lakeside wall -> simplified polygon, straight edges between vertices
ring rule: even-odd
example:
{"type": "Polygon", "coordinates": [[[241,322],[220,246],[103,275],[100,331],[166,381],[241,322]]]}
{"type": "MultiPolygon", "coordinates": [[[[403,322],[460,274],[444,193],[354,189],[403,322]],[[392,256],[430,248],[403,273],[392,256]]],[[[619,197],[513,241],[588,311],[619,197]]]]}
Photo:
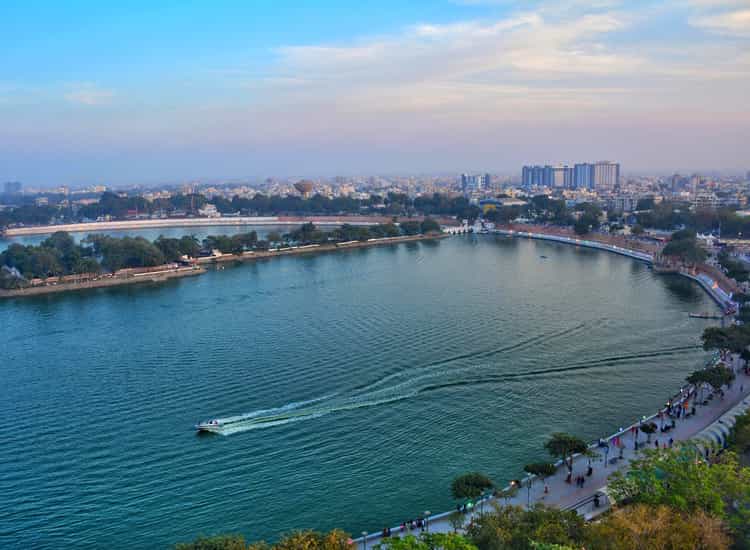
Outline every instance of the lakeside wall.
{"type": "Polygon", "coordinates": [[[528,232],[513,230],[499,229],[495,229],[494,233],[498,234],[559,242],[590,248],[608,251],[652,264],[654,260],[653,255],[617,246],[590,240],[533,232],[528,232]]]}
{"type": "Polygon", "coordinates": [[[77,291],[81,290],[113,287],[145,283],[159,283],[174,279],[200,275],[206,272],[204,268],[196,266],[177,268],[166,268],[162,270],[136,273],[125,276],[105,276],[80,282],[70,283],[59,283],[35,286],[19,289],[8,290],[0,289],[0,298],[15,298],[37,296],[56,293],[77,291]]]}
{"type": "Polygon", "coordinates": [[[98,288],[104,288],[148,282],[163,282],[171,279],[199,275],[206,273],[205,265],[218,265],[229,262],[235,263],[324,252],[381,246],[427,240],[440,240],[449,235],[435,234],[389,237],[364,241],[355,241],[318,245],[309,245],[264,251],[248,251],[239,256],[232,254],[226,254],[194,259],[195,265],[188,267],[179,267],[159,266],[165,269],[146,268],[142,271],[137,270],[123,274],[107,275],[79,282],[45,284],[21,289],[4,290],[0,288],[0,299],[4,298],[25,297],[98,288]]]}
{"type": "MultiPolygon", "coordinates": [[[[529,238],[556,242],[607,251],[632,258],[653,265],[654,261],[654,255],[596,241],[541,233],[502,229],[495,229],[494,233],[508,236],[529,238]]],[[[672,273],[691,279],[700,285],[706,292],[723,310],[733,306],[732,294],[721,288],[717,281],[705,274],[693,275],[682,270],[677,270],[672,273]]]]}

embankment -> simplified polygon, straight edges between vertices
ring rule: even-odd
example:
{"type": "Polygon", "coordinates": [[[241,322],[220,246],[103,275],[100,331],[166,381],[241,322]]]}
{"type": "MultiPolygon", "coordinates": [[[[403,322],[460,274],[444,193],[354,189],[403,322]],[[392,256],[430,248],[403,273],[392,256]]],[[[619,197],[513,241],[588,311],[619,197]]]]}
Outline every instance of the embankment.
{"type": "Polygon", "coordinates": [[[204,268],[197,266],[192,267],[175,268],[167,268],[163,270],[129,274],[104,276],[79,282],[71,282],[39,285],[18,289],[4,290],[0,289],[0,298],[29,297],[55,293],[68,292],[90,289],[105,288],[145,283],[158,283],[173,279],[200,275],[206,272],[204,268]]]}
{"type": "Polygon", "coordinates": [[[510,229],[496,229],[494,233],[512,236],[559,242],[578,246],[603,250],[626,256],[649,263],[653,263],[654,257],[652,254],[635,250],[617,245],[598,241],[545,233],[521,231],[510,229]]]}
{"type": "Polygon", "coordinates": [[[197,259],[197,263],[202,265],[229,262],[242,262],[286,256],[290,256],[335,251],[348,249],[363,248],[427,240],[436,240],[449,237],[445,234],[430,234],[428,235],[418,235],[383,238],[364,241],[353,241],[331,244],[309,245],[273,249],[266,251],[249,251],[240,256],[231,254],[226,254],[197,259]]]}
{"type": "Polygon", "coordinates": [[[202,266],[230,262],[242,262],[281,257],[388,245],[427,240],[437,240],[449,236],[444,234],[430,234],[424,235],[404,236],[330,244],[297,246],[265,251],[249,251],[240,255],[227,254],[196,259],[194,266],[177,268],[164,265],[164,269],[150,268],[141,272],[137,270],[124,270],[113,275],[92,276],[83,281],[45,283],[20,289],[0,290],[0,298],[27,297],[89,289],[104,288],[150,282],[162,282],[172,279],[203,274],[207,270],[202,266]]]}
{"type": "MultiPolygon", "coordinates": [[[[617,244],[598,240],[586,239],[560,234],[552,230],[545,232],[543,230],[529,231],[507,228],[497,228],[494,233],[505,235],[551,241],[607,251],[632,258],[653,265],[658,251],[635,250],[629,247],[634,245],[636,241],[617,244]]],[[[666,270],[655,267],[656,272],[671,273],[685,277],[697,282],[716,303],[724,310],[731,309],[734,305],[732,299],[732,288],[722,288],[721,283],[716,277],[712,277],[706,273],[698,272],[692,273],[682,269],[674,269],[666,270]]]]}

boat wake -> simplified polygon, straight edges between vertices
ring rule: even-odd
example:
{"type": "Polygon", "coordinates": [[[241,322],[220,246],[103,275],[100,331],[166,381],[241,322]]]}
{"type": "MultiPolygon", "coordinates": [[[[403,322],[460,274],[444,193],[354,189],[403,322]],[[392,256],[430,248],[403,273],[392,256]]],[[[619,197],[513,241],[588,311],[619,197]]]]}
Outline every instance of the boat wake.
{"type": "Polygon", "coordinates": [[[699,346],[684,346],[628,355],[616,355],[560,366],[514,373],[486,373],[491,364],[485,363],[461,366],[449,365],[445,360],[416,369],[390,374],[369,384],[352,389],[348,396],[335,393],[313,399],[291,403],[275,408],[258,410],[244,414],[216,419],[220,427],[212,431],[225,436],[253,430],[270,428],[341,412],[389,404],[413,398],[426,393],[457,387],[505,383],[528,378],[557,376],[634,363],[647,359],[679,354],[695,349],[699,346]]]}

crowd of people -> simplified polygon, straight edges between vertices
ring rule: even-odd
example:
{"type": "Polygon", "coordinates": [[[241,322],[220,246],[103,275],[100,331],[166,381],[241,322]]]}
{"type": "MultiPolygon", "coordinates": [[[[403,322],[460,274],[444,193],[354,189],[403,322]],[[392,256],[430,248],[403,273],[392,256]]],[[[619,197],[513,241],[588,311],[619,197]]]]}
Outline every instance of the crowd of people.
{"type": "MultiPolygon", "coordinates": [[[[400,524],[399,530],[401,534],[414,531],[414,530],[425,531],[428,526],[428,519],[419,517],[418,518],[405,521],[400,524]]],[[[393,535],[392,529],[388,527],[384,527],[381,534],[384,539],[393,535]]]]}

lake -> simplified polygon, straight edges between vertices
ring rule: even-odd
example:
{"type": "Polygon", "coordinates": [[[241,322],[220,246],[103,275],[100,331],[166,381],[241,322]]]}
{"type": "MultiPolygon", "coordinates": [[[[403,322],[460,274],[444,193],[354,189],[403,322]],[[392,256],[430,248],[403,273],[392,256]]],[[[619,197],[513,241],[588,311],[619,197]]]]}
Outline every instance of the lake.
{"type": "Polygon", "coordinates": [[[687,312],[714,310],[711,300],[693,282],[653,273],[645,264],[612,254],[553,243],[486,236],[465,237],[262,261],[160,285],[116,288],[1,302],[0,423],[0,548],[98,548],[102,547],[165,548],[203,533],[240,532],[250,540],[271,539],[294,528],[378,530],[429,511],[451,510],[450,480],[464,471],[483,471],[501,484],[521,476],[524,463],[547,459],[542,444],[553,431],[569,431],[592,441],[659,407],[707,357],[700,347],[700,334],[709,321],[689,319],[687,312]],[[226,435],[197,436],[192,426],[199,420],[247,414],[248,420],[226,435]]]}

